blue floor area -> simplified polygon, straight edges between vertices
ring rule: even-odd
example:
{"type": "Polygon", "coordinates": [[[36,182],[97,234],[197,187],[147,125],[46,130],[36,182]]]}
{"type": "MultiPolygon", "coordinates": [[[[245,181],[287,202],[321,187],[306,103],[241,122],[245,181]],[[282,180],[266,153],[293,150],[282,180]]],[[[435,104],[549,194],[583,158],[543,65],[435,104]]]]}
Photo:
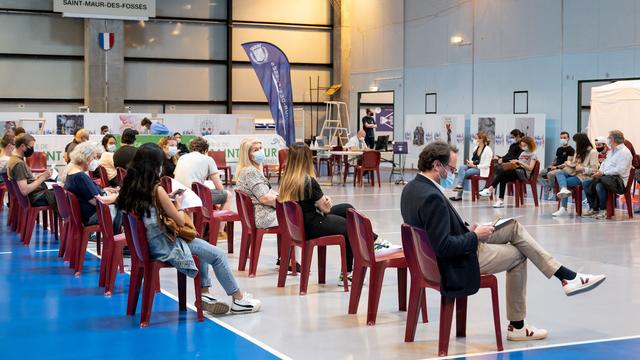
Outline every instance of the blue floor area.
{"type": "Polygon", "coordinates": [[[30,359],[34,358],[53,359],[145,359],[153,357],[159,359],[277,359],[274,355],[242,337],[209,320],[198,323],[194,310],[179,314],[177,302],[162,294],[156,294],[150,326],[143,329],[139,328],[141,299],[135,317],[126,316],[127,293],[129,278],[126,274],[118,276],[113,297],[103,297],[103,290],[98,287],[99,259],[87,254],[83,274],[78,278],[74,277],[72,270],[57,256],[57,242],[46,232],[37,230],[30,247],[23,246],[16,235],[6,229],[6,210],[0,217],[0,317],[0,359],[30,359]]]}

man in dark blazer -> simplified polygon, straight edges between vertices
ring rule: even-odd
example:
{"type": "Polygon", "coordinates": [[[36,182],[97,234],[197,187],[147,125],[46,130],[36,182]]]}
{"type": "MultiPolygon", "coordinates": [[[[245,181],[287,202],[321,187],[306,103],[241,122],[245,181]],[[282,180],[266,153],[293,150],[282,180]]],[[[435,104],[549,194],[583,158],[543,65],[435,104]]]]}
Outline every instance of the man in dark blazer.
{"type": "Polygon", "coordinates": [[[606,276],[602,275],[578,274],[563,266],[542,248],[516,219],[507,222],[497,230],[493,226],[476,224],[469,226],[460,216],[446,196],[440,182],[452,176],[455,171],[457,163],[457,149],[446,143],[438,141],[427,145],[420,154],[418,163],[419,175],[405,186],[401,199],[401,212],[405,223],[427,230],[430,244],[436,254],[441,277],[441,294],[446,297],[461,297],[471,295],[478,291],[480,274],[492,274],[507,271],[507,316],[510,321],[507,333],[507,340],[535,340],[544,339],[547,335],[547,331],[525,323],[526,309],[526,285],[527,277],[526,264],[528,259],[548,278],[555,276],[560,280],[566,295],[573,295],[593,289],[605,280],[606,276]]]}

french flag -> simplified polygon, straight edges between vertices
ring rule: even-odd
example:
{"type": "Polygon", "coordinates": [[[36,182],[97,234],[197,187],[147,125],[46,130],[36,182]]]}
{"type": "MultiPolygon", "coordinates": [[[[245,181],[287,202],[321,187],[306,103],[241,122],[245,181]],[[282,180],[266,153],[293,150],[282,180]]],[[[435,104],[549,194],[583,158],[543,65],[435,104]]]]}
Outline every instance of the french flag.
{"type": "Polygon", "coordinates": [[[101,34],[100,32],[98,38],[100,47],[104,50],[109,50],[113,48],[114,42],[114,33],[112,32],[102,32],[101,34]]]}

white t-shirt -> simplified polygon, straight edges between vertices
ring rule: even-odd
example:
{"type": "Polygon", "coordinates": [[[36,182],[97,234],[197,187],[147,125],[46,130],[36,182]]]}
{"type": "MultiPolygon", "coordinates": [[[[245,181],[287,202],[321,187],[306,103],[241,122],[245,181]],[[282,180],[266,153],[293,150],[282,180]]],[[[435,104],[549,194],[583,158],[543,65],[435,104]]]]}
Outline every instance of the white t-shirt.
{"type": "Polygon", "coordinates": [[[218,173],[218,169],[213,159],[207,155],[197,152],[191,152],[183,155],[179,158],[174,172],[176,180],[182,184],[190,188],[192,183],[197,181],[203,184],[205,181],[209,179],[212,174],[218,173]]]}

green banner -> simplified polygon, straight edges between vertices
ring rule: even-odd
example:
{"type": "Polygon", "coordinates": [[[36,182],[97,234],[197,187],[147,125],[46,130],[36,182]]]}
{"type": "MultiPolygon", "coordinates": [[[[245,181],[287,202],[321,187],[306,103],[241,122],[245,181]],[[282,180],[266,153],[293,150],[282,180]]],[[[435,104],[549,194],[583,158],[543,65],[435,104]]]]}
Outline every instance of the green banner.
{"type": "MultiPolygon", "coordinates": [[[[158,144],[159,140],[167,135],[137,135],[136,140],[134,144],[135,147],[138,147],[144,144],[149,143],[154,143],[158,144]]],[[[181,142],[187,145],[192,139],[196,137],[195,135],[182,135],[181,142]]],[[[117,134],[119,135],[114,135],[118,149],[121,145],[121,135],[117,134]]]]}

